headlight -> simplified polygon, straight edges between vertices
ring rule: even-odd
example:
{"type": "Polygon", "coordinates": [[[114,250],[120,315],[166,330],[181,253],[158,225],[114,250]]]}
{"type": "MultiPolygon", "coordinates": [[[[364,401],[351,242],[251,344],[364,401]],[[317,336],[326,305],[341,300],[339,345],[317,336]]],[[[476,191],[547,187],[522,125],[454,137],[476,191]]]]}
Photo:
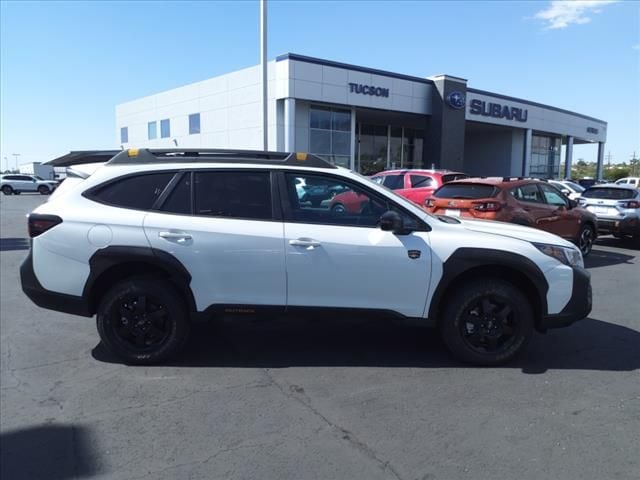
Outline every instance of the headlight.
{"type": "Polygon", "coordinates": [[[555,245],[534,243],[532,244],[543,253],[554,258],[564,264],[570,266],[577,266],[583,268],[584,266],[583,258],[581,253],[576,247],[564,247],[555,245]]]}

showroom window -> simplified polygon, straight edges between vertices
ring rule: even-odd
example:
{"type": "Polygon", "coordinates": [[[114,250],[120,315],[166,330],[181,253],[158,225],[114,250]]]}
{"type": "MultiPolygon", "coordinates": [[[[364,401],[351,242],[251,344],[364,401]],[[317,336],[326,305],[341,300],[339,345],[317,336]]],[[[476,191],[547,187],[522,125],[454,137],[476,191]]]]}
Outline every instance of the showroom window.
{"type": "Polygon", "coordinates": [[[156,139],[157,137],[157,123],[158,122],[154,121],[152,122],[148,122],[148,139],[156,139]]]}
{"type": "Polygon", "coordinates": [[[315,154],[334,164],[346,167],[350,167],[351,141],[351,112],[347,110],[340,110],[317,106],[310,107],[310,125],[309,152],[315,154]]]}
{"type": "Polygon", "coordinates": [[[128,143],[128,127],[121,127],[120,132],[120,139],[121,143],[128,143]]]}
{"type": "Polygon", "coordinates": [[[166,138],[170,137],[170,120],[168,119],[164,119],[160,121],[161,138],[166,138]]]}
{"type": "Polygon", "coordinates": [[[537,135],[532,136],[531,160],[530,164],[529,175],[533,177],[548,178],[559,178],[561,143],[559,137],[552,137],[537,135]]]}
{"type": "Polygon", "coordinates": [[[197,114],[190,114],[189,117],[189,134],[199,134],[200,132],[200,113],[195,113],[197,114]]]}

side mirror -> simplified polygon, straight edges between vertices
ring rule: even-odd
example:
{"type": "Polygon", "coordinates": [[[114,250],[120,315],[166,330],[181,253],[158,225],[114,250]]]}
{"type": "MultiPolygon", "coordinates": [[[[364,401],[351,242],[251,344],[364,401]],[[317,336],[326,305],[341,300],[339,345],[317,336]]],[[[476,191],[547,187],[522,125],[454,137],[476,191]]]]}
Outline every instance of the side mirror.
{"type": "Polygon", "coordinates": [[[569,209],[572,209],[578,207],[579,203],[575,200],[569,199],[569,209]]]}
{"type": "Polygon", "coordinates": [[[378,223],[381,230],[386,231],[390,231],[394,233],[402,233],[404,229],[403,228],[403,220],[401,216],[397,212],[393,211],[386,211],[380,218],[378,223]]]}

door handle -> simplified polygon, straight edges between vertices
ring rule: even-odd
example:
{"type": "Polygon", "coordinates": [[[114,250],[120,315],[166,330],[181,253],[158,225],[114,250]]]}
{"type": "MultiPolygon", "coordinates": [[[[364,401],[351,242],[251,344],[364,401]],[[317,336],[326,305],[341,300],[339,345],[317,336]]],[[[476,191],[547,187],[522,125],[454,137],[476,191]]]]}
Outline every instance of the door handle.
{"type": "Polygon", "coordinates": [[[293,239],[289,241],[290,246],[314,247],[318,247],[322,244],[321,243],[315,240],[308,238],[300,238],[296,239],[293,239]]]}
{"type": "Polygon", "coordinates": [[[182,232],[176,232],[162,231],[158,233],[158,237],[168,240],[176,241],[180,243],[183,243],[193,238],[190,234],[182,232]]]}

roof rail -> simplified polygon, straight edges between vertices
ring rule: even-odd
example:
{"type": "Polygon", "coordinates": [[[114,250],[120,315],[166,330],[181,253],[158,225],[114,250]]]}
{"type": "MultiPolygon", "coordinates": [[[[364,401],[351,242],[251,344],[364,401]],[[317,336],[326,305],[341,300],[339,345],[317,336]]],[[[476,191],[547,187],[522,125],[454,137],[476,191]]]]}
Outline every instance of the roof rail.
{"type": "Polygon", "coordinates": [[[169,149],[152,149],[142,148],[140,149],[131,149],[120,152],[107,163],[107,165],[158,163],[249,163],[253,163],[277,165],[290,165],[319,168],[333,169],[338,167],[319,157],[311,154],[296,152],[292,153],[250,150],[202,149],[183,149],[179,148],[169,149]]]}
{"type": "Polygon", "coordinates": [[[80,164],[99,163],[106,162],[123,150],[87,150],[85,151],[73,151],[44,163],[46,165],[50,165],[56,167],[67,167],[80,164]]]}

